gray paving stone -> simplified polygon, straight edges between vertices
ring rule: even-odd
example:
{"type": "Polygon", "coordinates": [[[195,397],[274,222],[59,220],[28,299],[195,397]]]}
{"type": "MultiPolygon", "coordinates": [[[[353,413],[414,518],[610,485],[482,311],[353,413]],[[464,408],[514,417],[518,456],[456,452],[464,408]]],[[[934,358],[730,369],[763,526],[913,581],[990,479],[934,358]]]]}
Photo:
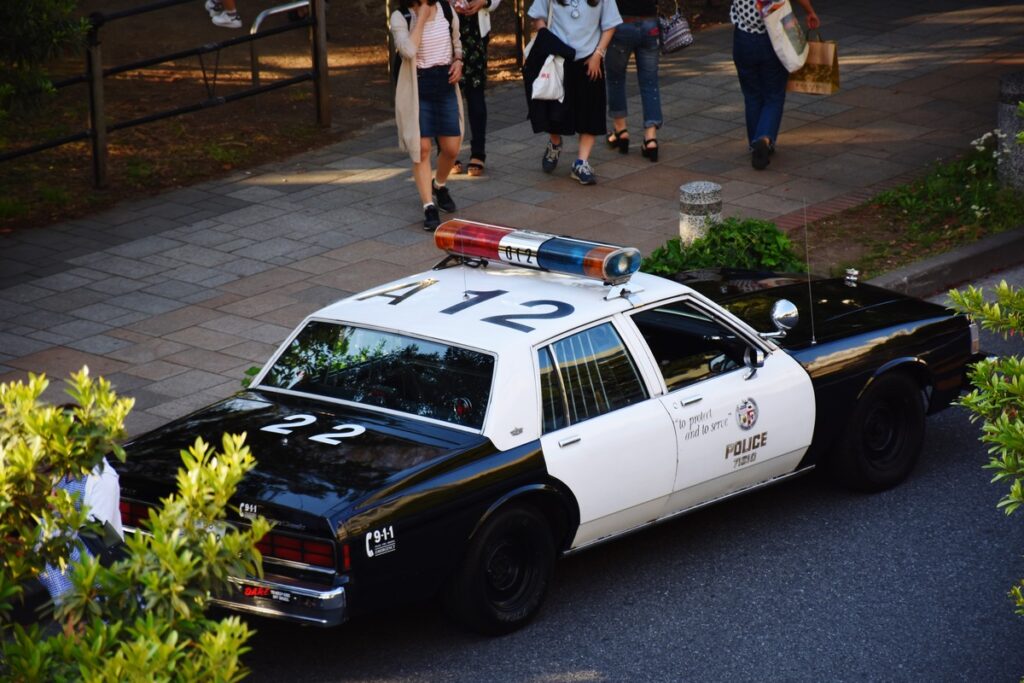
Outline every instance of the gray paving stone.
{"type": "Polygon", "coordinates": [[[224,214],[219,217],[220,221],[227,224],[242,227],[269,220],[286,213],[285,210],[259,205],[250,205],[224,214]]]}
{"type": "Polygon", "coordinates": [[[134,311],[155,315],[175,310],[184,307],[183,303],[170,299],[141,292],[134,292],[114,297],[109,300],[110,304],[134,311]]]}
{"type": "Polygon", "coordinates": [[[233,258],[227,253],[210,247],[218,245],[202,245],[188,244],[175,247],[164,251],[162,256],[173,259],[179,262],[210,267],[218,266],[233,258]]]}
{"type": "Polygon", "coordinates": [[[23,336],[10,334],[0,331],[0,351],[11,356],[16,357],[26,356],[51,347],[52,345],[46,342],[30,339],[23,336]]]}
{"type": "Polygon", "coordinates": [[[131,345],[130,342],[106,335],[96,335],[69,342],[66,345],[72,348],[89,353],[101,355],[111,354],[131,345]]]}
{"type": "Polygon", "coordinates": [[[180,245],[180,242],[160,236],[155,235],[106,249],[108,253],[127,258],[134,259],[140,258],[167,251],[180,245]]]}
{"type": "Polygon", "coordinates": [[[37,300],[32,304],[38,309],[60,313],[72,312],[79,308],[104,301],[108,298],[106,294],[83,288],[54,295],[37,300]]]}
{"type": "Polygon", "coordinates": [[[59,292],[63,292],[76,289],[90,284],[93,281],[77,275],[65,272],[41,278],[32,282],[35,286],[59,292]]]}
{"type": "Polygon", "coordinates": [[[228,196],[233,198],[255,203],[261,203],[284,196],[284,193],[276,189],[254,185],[230,193],[228,196]]]}
{"type": "Polygon", "coordinates": [[[155,382],[147,388],[151,391],[173,397],[182,397],[194,395],[210,387],[223,383],[225,378],[220,375],[202,370],[188,370],[168,378],[155,382]]]}

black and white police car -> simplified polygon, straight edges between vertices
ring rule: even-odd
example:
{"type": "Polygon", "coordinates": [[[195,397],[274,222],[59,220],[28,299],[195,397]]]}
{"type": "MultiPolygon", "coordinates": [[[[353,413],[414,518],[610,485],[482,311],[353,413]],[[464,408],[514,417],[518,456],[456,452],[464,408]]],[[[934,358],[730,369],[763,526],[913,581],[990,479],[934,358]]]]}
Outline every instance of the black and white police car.
{"type": "Polygon", "coordinates": [[[440,593],[451,612],[470,627],[489,634],[515,630],[537,614],[551,581],[555,559],[711,503],[821,467],[845,485],[862,490],[882,490],[907,478],[921,450],[926,414],[945,408],[964,386],[965,366],[979,356],[977,327],[968,320],[933,304],[853,281],[714,271],[681,274],[676,281],[636,272],[641,258],[637,250],[453,219],[436,230],[435,241],[448,255],[436,268],[348,298],[311,314],[282,345],[246,391],[127,443],[128,461],[120,468],[125,526],[138,526],[150,506],[172,489],[182,450],[199,436],[216,444],[223,432],[246,433],[258,465],[239,486],[230,521],[243,526],[254,513],[270,518],[275,528],[261,543],[264,577],[237,577],[219,603],[236,610],[327,626],[395,602],[440,593]]]}

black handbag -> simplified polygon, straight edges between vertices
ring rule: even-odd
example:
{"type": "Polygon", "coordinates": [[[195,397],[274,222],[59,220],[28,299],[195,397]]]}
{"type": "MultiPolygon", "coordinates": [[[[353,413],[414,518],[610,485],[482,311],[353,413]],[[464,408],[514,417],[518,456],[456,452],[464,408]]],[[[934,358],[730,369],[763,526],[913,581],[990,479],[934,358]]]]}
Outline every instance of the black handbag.
{"type": "Polygon", "coordinates": [[[668,54],[679,50],[692,44],[694,39],[688,22],[681,12],[677,1],[674,14],[668,17],[659,15],[658,20],[660,32],[659,38],[662,54],[668,54]]]}

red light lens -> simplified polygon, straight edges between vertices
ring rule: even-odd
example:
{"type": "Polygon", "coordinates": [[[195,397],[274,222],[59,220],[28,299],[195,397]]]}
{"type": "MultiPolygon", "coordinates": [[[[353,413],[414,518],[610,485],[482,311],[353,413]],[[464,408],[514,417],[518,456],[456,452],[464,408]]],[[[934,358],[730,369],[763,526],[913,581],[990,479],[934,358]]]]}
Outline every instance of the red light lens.
{"type": "Polygon", "coordinates": [[[136,528],[140,528],[142,523],[148,519],[149,511],[149,506],[135,501],[122,499],[118,502],[122,520],[122,525],[136,528]]]}
{"type": "Polygon", "coordinates": [[[322,567],[333,568],[335,565],[333,545],[327,542],[304,539],[283,534],[271,532],[257,543],[257,547],[264,556],[322,567]]]}

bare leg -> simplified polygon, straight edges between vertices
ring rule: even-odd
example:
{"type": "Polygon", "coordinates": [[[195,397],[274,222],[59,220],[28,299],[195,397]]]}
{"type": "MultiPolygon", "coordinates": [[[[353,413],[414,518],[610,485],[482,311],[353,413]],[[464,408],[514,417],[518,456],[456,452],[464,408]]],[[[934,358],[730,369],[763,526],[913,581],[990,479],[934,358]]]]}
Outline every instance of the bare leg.
{"type": "Polygon", "coordinates": [[[437,161],[437,170],[436,175],[437,181],[440,185],[444,185],[452,169],[455,160],[459,151],[459,138],[455,136],[438,137],[439,154],[437,161]]]}
{"type": "MultiPolygon", "coordinates": [[[[413,176],[421,201],[425,205],[433,202],[432,198],[431,177],[432,173],[430,159],[432,142],[430,138],[421,138],[420,149],[420,156],[421,162],[413,162],[413,176]]],[[[450,170],[451,162],[449,162],[449,172],[450,170]]]]}
{"type": "Polygon", "coordinates": [[[595,136],[591,134],[580,133],[580,137],[578,158],[587,161],[594,145],[595,136]]]}

